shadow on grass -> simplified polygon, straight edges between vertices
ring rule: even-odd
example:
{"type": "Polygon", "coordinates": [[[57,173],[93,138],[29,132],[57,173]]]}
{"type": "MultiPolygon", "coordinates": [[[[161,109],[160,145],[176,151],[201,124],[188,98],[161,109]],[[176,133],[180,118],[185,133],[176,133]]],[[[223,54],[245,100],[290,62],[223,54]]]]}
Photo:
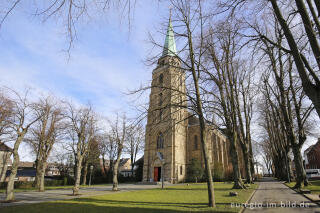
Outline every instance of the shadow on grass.
{"type": "MultiPolygon", "coordinates": [[[[171,188],[165,188],[162,190],[175,191],[206,191],[209,189],[205,188],[196,188],[192,187],[188,188],[175,188],[171,187],[173,188],[169,187],[171,188]]],[[[213,189],[216,191],[227,191],[231,190],[229,191],[234,190],[230,187],[225,187],[223,188],[221,187],[217,187],[213,189]]],[[[160,190],[158,189],[151,189],[154,190],[160,190]]]]}
{"type": "MultiPolygon", "coordinates": [[[[21,206],[8,207],[0,208],[0,212],[13,213],[43,213],[41,212],[50,213],[64,212],[73,213],[88,213],[86,212],[95,213],[128,213],[126,212],[135,213],[142,213],[147,212],[162,213],[185,212],[189,212],[193,210],[189,209],[183,210],[179,209],[157,208],[153,208],[152,206],[142,207],[135,207],[129,206],[131,207],[121,206],[102,206],[98,204],[93,204],[85,203],[87,204],[79,203],[43,203],[41,204],[33,204],[21,206]]],[[[203,212],[233,212],[225,208],[225,211],[218,209],[217,210],[208,208],[200,211],[203,212]]],[[[107,202],[109,201],[104,201],[107,202]]]]}
{"type": "MultiPolygon", "coordinates": [[[[100,203],[122,205],[130,204],[137,205],[141,205],[146,206],[144,205],[163,206],[170,206],[188,208],[204,208],[208,207],[207,203],[205,202],[199,203],[195,203],[175,202],[160,202],[140,201],[136,201],[124,200],[126,201],[120,200],[109,200],[103,199],[85,198],[81,198],[77,199],[74,199],[81,202],[94,203],[100,203]]],[[[228,203],[216,202],[216,205],[229,205],[232,203],[228,203]]]]}
{"type": "Polygon", "coordinates": [[[174,191],[178,191],[176,190],[181,191],[207,191],[207,189],[205,188],[165,188],[162,190],[174,191]]]}

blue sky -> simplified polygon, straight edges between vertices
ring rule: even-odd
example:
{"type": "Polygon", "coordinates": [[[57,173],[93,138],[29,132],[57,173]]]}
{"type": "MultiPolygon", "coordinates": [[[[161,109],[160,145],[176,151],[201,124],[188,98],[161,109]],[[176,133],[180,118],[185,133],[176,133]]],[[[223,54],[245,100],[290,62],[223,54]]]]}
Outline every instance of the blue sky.
{"type": "MultiPolygon", "coordinates": [[[[54,18],[43,23],[41,18],[32,16],[32,11],[24,5],[19,6],[8,18],[0,30],[0,86],[7,86],[21,91],[26,87],[31,87],[41,92],[50,92],[61,98],[70,99],[80,104],[91,103],[98,112],[106,116],[112,116],[115,111],[127,112],[130,116],[133,112],[131,104],[135,97],[124,95],[127,91],[139,88],[141,84],[146,85],[151,82],[151,74],[153,67],[146,66],[143,61],[151,54],[161,54],[161,48],[154,49],[148,40],[148,32],[152,33],[156,41],[162,44],[165,38],[166,23],[168,19],[169,9],[168,5],[156,1],[144,0],[137,3],[130,31],[124,20],[119,19],[118,13],[109,11],[104,15],[99,14],[91,16],[90,20],[84,20],[77,25],[78,38],[74,43],[69,60],[67,55],[63,50],[68,47],[68,41],[64,33],[64,27],[54,18]]],[[[30,160],[30,152],[21,152],[21,160],[30,160]]],[[[315,142],[316,138],[308,138],[308,145],[315,142]]],[[[147,102],[148,95],[144,95],[142,102],[147,102]]]]}
{"type": "MultiPolygon", "coordinates": [[[[6,86],[21,91],[28,87],[33,88],[40,93],[51,93],[62,99],[70,99],[79,104],[91,103],[97,112],[105,116],[112,116],[115,111],[126,112],[130,115],[134,113],[131,103],[134,97],[124,94],[130,90],[138,89],[141,84],[145,85],[151,82],[151,74],[153,67],[146,66],[144,60],[151,54],[161,53],[161,49],[153,49],[148,39],[148,32],[152,33],[158,43],[164,43],[165,36],[157,31],[165,32],[166,22],[169,11],[168,6],[155,2],[150,5],[150,0],[138,1],[130,29],[125,21],[119,18],[118,13],[109,11],[104,15],[94,15],[89,19],[80,22],[77,26],[77,38],[71,51],[70,60],[64,51],[68,46],[68,41],[64,33],[64,27],[55,17],[43,23],[41,18],[32,16],[32,10],[25,5],[21,5],[8,18],[0,30],[0,86],[6,86]]],[[[31,160],[30,151],[23,151],[19,150],[22,160],[31,160]]],[[[146,103],[147,100],[140,100],[146,103]]]]}
{"type": "MultiPolygon", "coordinates": [[[[163,24],[168,16],[168,9],[166,5],[155,3],[151,4],[146,0],[137,2],[133,21],[130,30],[124,19],[119,19],[117,12],[93,16],[89,20],[85,20],[77,25],[77,38],[71,51],[71,56],[69,60],[67,54],[63,50],[68,47],[68,41],[64,33],[64,26],[54,18],[43,24],[41,18],[32,16],[30,11],[22,5],[8,18],[0,31],[0,85],[12,87],[21,90],[25,87],[32,87],[40,91],[50,92],[61,98],[68,98],[85,105],[89,100],[97,111],[105,115],[112,113],[119,110],[126,111],[132,98],[124,94],[129,90],[137,89],[141,84],[147,84],[151,79],[152,67],[146,66],[143,62],[150,53],[152,46],[148,41],[148,32],[151,32],[160,43],[164,42],[164,36],[156,31],[165,29],[163,24]]],[[[154,49],[153,53],[157,53],[161,49],[154,49]]]]}

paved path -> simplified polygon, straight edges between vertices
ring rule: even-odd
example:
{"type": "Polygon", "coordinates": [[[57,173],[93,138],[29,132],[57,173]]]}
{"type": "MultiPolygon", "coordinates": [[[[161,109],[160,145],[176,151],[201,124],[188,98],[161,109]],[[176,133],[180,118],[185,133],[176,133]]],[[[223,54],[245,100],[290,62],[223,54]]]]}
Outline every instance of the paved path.
{"type": "MultiPolygon", "coordinates": [[[[81,195],[77,196],[72,196],[72,189],[67,189],[49,190],[42,192],[29,191],[23,192],[15,192],[15,198],[19,202],[7,203],[0,203],[0,208],[3,206],[9,206],[26,204],[31,203],[37,203],[49,201],[62,200],[77,198],[82,197],[86,197],[105,194],[112,193],[116,193],[112,191],[112,186],[98,186],[94,187],[88,187],[79,189],[81,195]]],[[[158,185],[153,185],[131,184],[119,184],[118,188],[120,193],[121,192],[139,190],[157,188],[161,187],[158,185]]],[[[5,193],[0,193],[0,200],[5,200],[5,193]]]]}
{"type": "Polygon", "coordinates": [[[320,209],[318,205],[310,201],[303,196],[297,193],[293,190],[284,185],[282,182],[276,181],[271,178],[264,178],[259,184],[258,188],[249,202],[252,208],[247,207],[244,212],[269,212],[267,213],[276,212],[318,212],[320,213],[320,209]],[[301,204],[301,208],[297,207],[301,204]]]}

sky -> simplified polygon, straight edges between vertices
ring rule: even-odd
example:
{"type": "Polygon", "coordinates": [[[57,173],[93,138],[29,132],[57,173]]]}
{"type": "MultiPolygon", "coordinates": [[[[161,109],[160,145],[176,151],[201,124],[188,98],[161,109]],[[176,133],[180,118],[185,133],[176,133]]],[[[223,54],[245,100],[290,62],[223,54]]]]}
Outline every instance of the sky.
{"type": "MultiPolygon", "coordinates": [[[[149,40],[149,32],[153,35],[156,42],[164,44],[166,26],[169,14],[169,6],[157,1],[139,0],[136,4],[130,28],[125,19],[120,19],[117,11],[109,10],[104,15],[91,10],[90,18],[77,22],[77,37],[70,52],[70,57],[64,50],[68,48],[68,39],[64,33],[65,28],[58,19],[54,17],[44,22],[42,18],[31,14],[35,11],[27,5],[19,5],[7,19],[0,30],[0,86],[6,86],[21,91],[25,88],[30,87],[42,93],[51,93],[60,98],[71,100],[79,104],[86,104],[90,102],[96,111],[105,116],[112,116],[116,112],[134,113],[133,104],[135,97],[127,95],[128,91],[136,90],[142,85],[150,85],[153,66],[147,66],[145,60],[151,55],[160,54],[162,50],[153,46],[149,40]]],[[[20,150],[21,160],[32,160],[33,158],[30,154],[30,150],[24,148],[20,150]]],[[[316,142],[316,138],[309,138],[303,149],[316,142]]],[[[144,95],[141,101],[146,103],[149,95],[144,95]]]]}
{"type": "MultiPolygon", "coordinates": [[[[64,34],[64,27],[54,18],[42,23],[40,18],[34,17],[24,8],[17,8],[6,21],[0,31],[0,85],[4,85],[21,90],[26,87],[31,87],[43,91],[51,92],[59,97],[72,99],[85,105],[89,100],[97,111],[106,115],[120,108],[125,109],[131,97],[125,94],[130,90],[137,89],[140,85],[150,81],[153,67],[146,66],[144,61],[152,49],[152,45],[148,40],[148,32],[154,33],[160,30],[167,15],[168,11],[159,4],[146,4],[147,1],[138,1],[130,30],[125,20],[119,19],[117,14],[111,13],[104,16],[95,16],[90,20],[85,20],[77,25],[77,38],[70,52],[70,59],[64,50],[68,48],[68,40],[64,34]]],[[[165,41],[163,35],[156,38],[165,41]]]]}
{"type": "MultiPolygon", "coordinates": [[[[152,66],[146,66],[145,59],[152,54],[162,53],[160,48],[154,49],[148,38],[150,32],[160,44],[164,41],[165,37],[162,33],[165,29],[165,23],[168,18],[169,10],[167,5],[158,3],[150,4],[150,0],[137,1],[130,28],[125,19],[121,19],[118,12],[110,10],[103,15],[92,13],[90,18],[79,22],[76,26],[77,36],[69,55],[65,51],[68,47],[68,40],[64,33],[65,29],[59,19],[54,17],[44,22],[42,18],[33,16],[33,9],[26,5],[20,5],[10,14],[0,30],[0,87],[5,86],[20,91],[30,87],[40,93],[51,93],[60,98],[67,99],[79,104],[85,104],[90,103],[98,113],[108,117],[118,111],[129,113],[133,111],[132,101],[134,97],[127,95],[127,93],[151,82],[152,66]]],[[[31,160],[30,151],[20,151],[21,160],[31,160]]]]}

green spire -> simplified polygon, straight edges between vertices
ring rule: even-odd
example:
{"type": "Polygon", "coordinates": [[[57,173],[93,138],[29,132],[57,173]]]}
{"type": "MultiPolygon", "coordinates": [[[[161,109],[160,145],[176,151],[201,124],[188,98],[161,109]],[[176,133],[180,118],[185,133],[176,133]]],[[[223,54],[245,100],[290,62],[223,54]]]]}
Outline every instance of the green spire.
{"type": "Polygon", "coordinates": [[[173,29],[171,21],[171,13],[170,15],[169,21],[168,25],[167,32],[165,40],[165,42],[163,50],[162,56],[176,56],[177,54],[175,41],[173,29]]]}

